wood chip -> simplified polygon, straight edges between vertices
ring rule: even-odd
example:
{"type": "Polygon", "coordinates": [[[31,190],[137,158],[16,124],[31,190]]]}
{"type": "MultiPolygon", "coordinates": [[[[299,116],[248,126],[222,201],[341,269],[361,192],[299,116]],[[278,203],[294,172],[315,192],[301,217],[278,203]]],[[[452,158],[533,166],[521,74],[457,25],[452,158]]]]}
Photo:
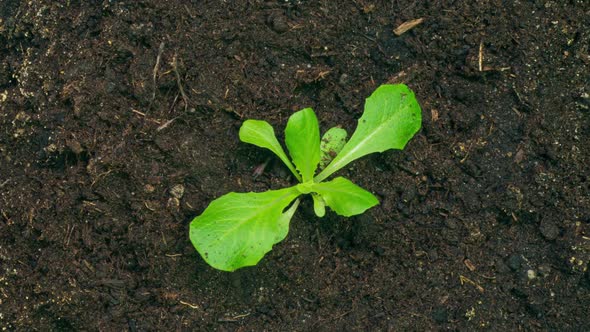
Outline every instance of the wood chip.
{"type": "Polygon", "coordinates": [[[476,268],[474,264],[468,259],[466,259],[463,261],[465,265],[469,270],[473,272],[474,270],[475,272],[476,268]]]}
{"type": "Polygon", "coordinates": [[[416,19],[404,22],[395,29],[392,31],[398,36],[399,36],[411,29],[422,23],[424,20],[423,18],[419,18],[417,19],[416,19]]]}
{"type": "Polygon", "coordinates": [[[431,116],[432,122],[434,122],[438,121],[439,117],[439,115],[438,110],[434,109],[431,109],[431,116]]]}

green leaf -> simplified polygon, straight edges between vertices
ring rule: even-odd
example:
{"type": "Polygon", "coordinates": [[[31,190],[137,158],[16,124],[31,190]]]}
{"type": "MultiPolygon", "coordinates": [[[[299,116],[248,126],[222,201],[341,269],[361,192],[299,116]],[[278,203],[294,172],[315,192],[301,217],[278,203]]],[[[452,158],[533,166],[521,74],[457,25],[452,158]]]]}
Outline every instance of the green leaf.
{"type": "Polygon", "coordinates": [[[323,199],[320,195],[316,193],[312,193],[314,211],[317,217],[324,217],[325,215],[325,205],[326,205],[323,199]]]}
{"type": "Polygon", "coordinates": [[[274,129],[272,127],[268,122],[260,120],[246,120],[242,125],[239,131],[239,136],[241,141],[255,145],[264,148],[269,149],[279,157],[291,171],[297,179],[298,181],[302,181],[300,176],[282,148],[275,135],[274,129]]]}
{"type": "Polygon", "coordinates": [[[278,220],[278,226],[279,231],[277,234],[275,244],[285,239],[288,234],[290,221],[297,209],[301,200],[298,198],[286,211],[282,213],[278,220]]]}
{"type": "Polygon", "coordinates": [[[266,253],[270,251],[273,245],[283,240],[288,232],[290,220],[299,202],[298,200],[284,213],[284,209],[300,194],[295,187],[275,190],[259,193],[229,193],[211,202],[202,214],[193,219],[190,226],[190,238],[194,246],[208,264],[217,269],[227,271],[233,271],[242,267],[256,265],[266,253]]]}
{"type": "Polygon", "coordinates": [[[315,178],[315,182],[321,182],[332,174],[356,159],[371,153],[385,151],[389,149],[403,149],[406,144],[421,127],[421,110],[413,92],[406,85],[398,84],[396,85],[382,85],[366,100],[364,113],[359,120],[355,131],[350,139],[332,162],[315,178]]]}
{"type": "Polygon", "coordinates": [[[311,108],[306,108],[291,115],[288,121],[285,131],[285,142],[293,161],[302,177],[302,182],[307,182],[312,180],[316,169],[320,159],[320,139],[318,121],[315,114],[311,108]]]}
{"type": "Polygon", "coordinates": [[[338,177],[331,181],[314,184],[313,191],[319,194],[325,203],[329,207],[338,214],[347,217],[360,214],[379,203],[376,197],[369,192],[351,182],[350,180],[342,177],[338,177]]]}
{"type": "Polygon", "coordinates": [[[338,127],[333,127],[326,132],[322,137],[320,144],[320,150],[321,154],[320,161],[320,168],[322,169],[326,167],[335,157],[342,149],[346,143],[347,133],[345,129],[338,127]]]}

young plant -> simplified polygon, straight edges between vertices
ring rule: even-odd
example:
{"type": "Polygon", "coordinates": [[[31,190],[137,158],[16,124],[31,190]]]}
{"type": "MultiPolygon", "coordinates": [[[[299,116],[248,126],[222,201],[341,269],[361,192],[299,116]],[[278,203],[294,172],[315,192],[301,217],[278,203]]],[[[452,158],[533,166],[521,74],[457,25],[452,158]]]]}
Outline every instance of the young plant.
{"type": "Polygon", "coordinates": [[[299,204],[299,195],[312,194],[315,214],[320,217],[325,215],[325,205],[338,214],[347,217],[360,214],[379,203],[375,196],[343,177],[338,177],[330,181],[323,181],[351,162],[368,154],[393,149],[403,149],[406,144],[421,127],[421,109],[412,91],[404,84],[379,86],[365,102],[365,109],[352,136],[346,141],[346,130],[336,127],[328,130],[321,140],[317,117],[312,109],[307,108],[295,113],[289,118],[285,131],[285,142],[291,158],[286,155],[270,124],[259,120],[246,120],[239,130],[240,140],[272,151],[287,165],[299,183],[288,188],[257,193],[228,193],[211,202],[204,212],[192,221],[190,227],[190,238],[195,248],[209,265],[219,270],[232,271],[242,267],[256,265],[273,246],[287,236],[290,221],[299,204]],[[319,165],[321,170],[316,176],[319,165]]]}

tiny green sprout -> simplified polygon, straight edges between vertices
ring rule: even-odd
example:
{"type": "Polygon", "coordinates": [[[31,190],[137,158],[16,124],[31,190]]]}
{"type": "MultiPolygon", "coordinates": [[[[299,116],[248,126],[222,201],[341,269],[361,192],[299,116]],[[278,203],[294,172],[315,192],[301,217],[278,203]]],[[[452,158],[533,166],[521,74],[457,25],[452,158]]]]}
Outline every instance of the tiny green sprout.
{"type": "Polygon", "coordinates": [[[265,121],[247,119],[242,125],[239,132],[240,140],[270,150],[279,157],[291,171],[299,183],[291,187],[263,192],[236,193],[232,192],[213,200],[202,214],[193,219],[190,226],[190,238],[193,245],[207,263],[216,269],[230,271],[243,267],[256,265],[273,246],[287,236],[291,219],[299,204],[299,196],[311,193],[315,214],[320,217],[324,216],[326,206],[341,216],[349,217],[360,214],[379,203],[375,196],[344,177],[338,177],[329,181],[324,180],[353,161],[366,155],[391,149],[403,149],[407,143],[421,127],[421,109],[412,91],[403,84],[380,86],[366,99],[364,113],[358,121],[357,129],[347,142],[347,131],[338,127],[331,128],[320,138],[318,121],[311,107],[294,113],[289,119],[285,131],[285,142],[291,158],[289,158],[278,141],[271,125],[265,121]]]}

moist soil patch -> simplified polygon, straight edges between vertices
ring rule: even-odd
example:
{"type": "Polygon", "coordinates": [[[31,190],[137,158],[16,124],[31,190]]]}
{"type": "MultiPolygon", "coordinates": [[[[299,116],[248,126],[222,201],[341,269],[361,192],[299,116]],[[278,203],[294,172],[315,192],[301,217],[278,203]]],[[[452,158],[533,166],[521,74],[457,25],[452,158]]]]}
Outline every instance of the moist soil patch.
{"type": "Polygon", "coordinates": [[[182,330],[272,331],[545,330],[590,331],[588,311],[590,304],[590,144],[590,3],[586,1],[279,1],[3,1],[0,7],[0,328],[8,330],[72,331],[81,330],[119,331],[182,330]],[[269,153],[238,141],[238,128],[245,119],[264,119],[282,132],[290,113],[305,107],[314,107],[323,129],[339,125],[352,132],[362,112],[364,99],[381,83],[407,83],[415,92],[423,110],[423,128],[403,150],[365,157],[339,173],[379,196],[380,205],[357,217],[347,219],[330,212],[321,220],[314,215],[311,201],[305,200],[291,222],[290,234],[256,266],[229,273],[217,271],[205,264],[188,240],[188,225],[214,198],[231,191],[263,191],[294,183],[285,167],[269,153]],[[393,30],[403,23],[420,17],[425,21],[399,36],[393,30]],[[263,174],[255,177],[252,170],[267,161],[263,174]]]}

